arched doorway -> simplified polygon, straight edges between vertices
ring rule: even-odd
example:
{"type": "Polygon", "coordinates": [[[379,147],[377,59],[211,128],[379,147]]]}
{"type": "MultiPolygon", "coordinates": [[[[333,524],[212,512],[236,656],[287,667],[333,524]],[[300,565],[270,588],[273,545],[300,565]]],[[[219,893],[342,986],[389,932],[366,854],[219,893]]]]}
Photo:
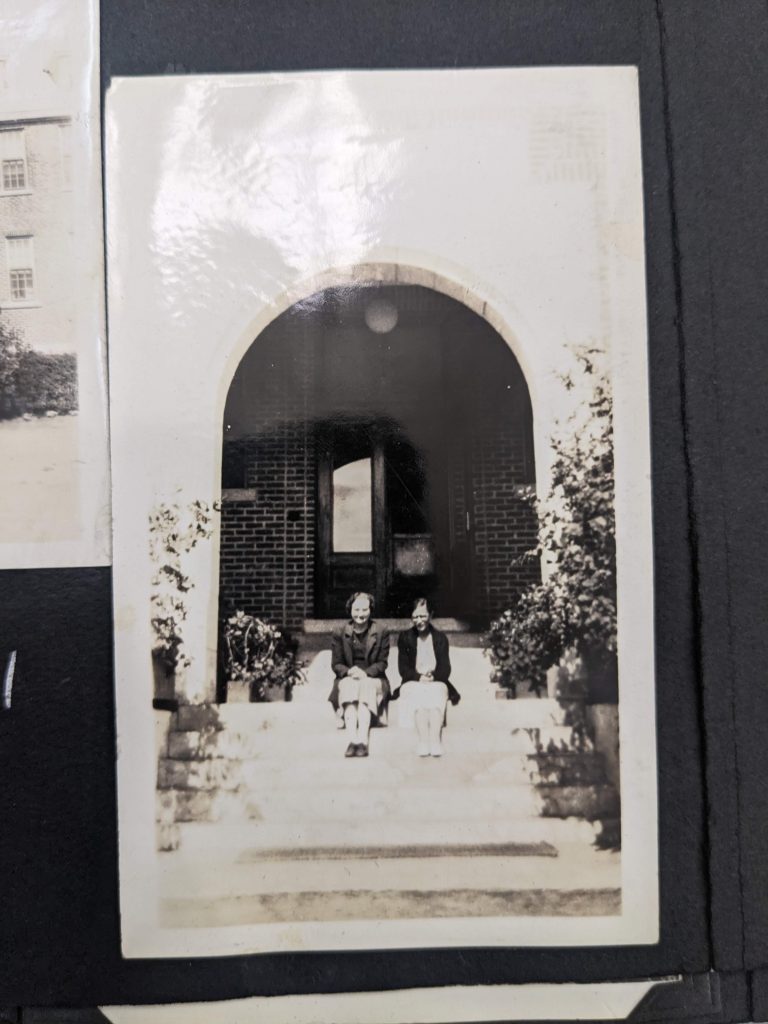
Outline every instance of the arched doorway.
{"type": "Polygon", "coordinates": [[[310,619],[337,619],[351,590],[369,590],[377,596],[380,616],[407,615],[414,594],[432,595],[440,614],[483,626],[538,574],[537,562],[521,558],[535,543],[535,518],[526,495],[535,482],[530,398],[523,374],[507,344],[485,319],[451,297],[421,285],[359,284],[322,290],[285,311],[258,336],[242,358],[229,388],[224,417],[220,606],[222,616],[239,609],[296,630],[310,619]]]}

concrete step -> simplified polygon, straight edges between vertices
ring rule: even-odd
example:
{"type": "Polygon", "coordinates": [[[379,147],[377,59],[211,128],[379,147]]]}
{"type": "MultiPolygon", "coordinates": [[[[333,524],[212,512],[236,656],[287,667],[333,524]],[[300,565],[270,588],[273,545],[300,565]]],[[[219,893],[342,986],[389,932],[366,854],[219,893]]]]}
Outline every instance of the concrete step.
{"type": "Polygon", "coordinates": [[[542,815],[564,817],[580,813],[594,817],[600,814],[615,815],[619,809],[615,791],[609,786],[536,788],[528,784],[491,787],[456,787],[451,785],[420,787],[412,785],[386,789],[351,784],[331,791],[281,788],[271,792],[254,790],[246,778],[248,815],[264,822],[319,822],[376,821],[382,818],[396,819],[401,822],[454,821],[471,822],[519,819],[542,815]]]}
{"type": "Polygon", "coordinates": [[[260,894],[209,899],[195,897],[162,899],[160,905],[160,926],[167,928],[231,927],[275,922],[318,921],[399,920],[403,919],[532,916],[605,916],[621,914],[621,890],[617,888],[553,890],[547,889],[515,889],[490,891],[470,889],[426,890],[397,888],[393,890],[372,891],[366,889],[332,893],[311,891],[260,894]]]}
{"type": "Polygon", "coordinates": [[[529,785],[490,788],[456,787],[447,784],[418,787],[414,784],[392,788],[364,786],[350,779],[347,785],[329,790],[286,789],[282,786],[278,792],[255,791],[246,779],[250,799],[248,807],[258,809],[259,819],[268,822],[319,822],[376,821],[384,817],[392,819],[395,815],[400,822],[416,821],[491,820],[539,815],[541,803],[534,788],[529,785]]]}
{"type": "Polygon", "coordinates": [[[510,738],[515,749],[523,749],[537,754],[576,753],[594,753],[594,745],[591,739],[575,730],[570,726],[559,725],[548,727],[538,727],[512,728],[510,738]]]}
{"type": "MultiPolygon", "coordinates": [[[[410,747],[405,757],[377,757],[347,759],[341,756],[344,746],[334,746],[332,754],[321,757],[290,759],[279,753],[237,761],[241,767],[239,778],[247,777],[251,784],[271,788],[300,786],[317,789],[352,784],[363,786],[375,785],[391,787],[427,781],[431,784],[454,785],[459,783],[524,784],[540,774],[539,763],[529,755],[518,754],[507,757],[480,753],[466,754],[460,759],[446,757],[442,760],[418,757],[410,747]]],[[[210,771],[208,778],[216,779],[216,763],[232,759],[209,758],[202,760],[175,760],[174,774],[188,769],[190,781],[210,771]]]]}
{"type": "MultiPolygon", "coordinates": [[[[181,760],[223,757],[238,760],[278,757],[282,756],[286,764],[297,761],[314,761],[319,758],[342,758],[350,739],[346,730],[335,728],[332,718],[319,728],[301,729],[288,723],[269,723],[215,732],[196,732],[191,730],[169,735],[167,753],[172,758],[181,760]]],[[[449,725],[443,732],[443,747],[445,762],[450,758],[478,754],[491,756],[535,754],[544,751],[569,753],[575,749],[575,737],[571,726],[560,726],[521,728],[498,722],[488,724],[481,721],[461,721],[458,715],[449,715],[449,725]]],[[[394,759],[393,763],[416,757],[417,736],[413,730],[402,729],[393,724],[388,728],[372,729],[369,739],[369,752],[372,759],[394,759]]],[[[591,743],[584,741],[584,750],[592,751],[591,743]]]]}
{"type": "Polygon", "coordinates": [[[371,851],[375,857],[383,857],[388,850],[395,856],[417,856],[420,847],[439,847],[447,855],[458,848],[463,856],[483,856],[485,851],[513,847],[528,855],[550,856],[564,844],[591,845],[600,829],[590,823],[574,819],[553,819],[533,818],[515,821],[429,822],[409,822],[291,823],[259,823],[243,820],[214,822],[190,821],[180,825],[181,849],[186,856],[227,860],[233,863],[262,859],[275,859],[276,850],[283,856],[298,856],[303,849],[311,857],[322,856],[323,849],[344,850],[351,857],[363,851],[371,851]]]}
{"type": "Polygon", "coordinates": [[[306,787],[273,789],[250,783],[246,772],[241,789],[230,785],[206,788],[167,787],[176,793],[178,808],[193,807],[196,816],[204,820],[214,818],[230,796],[234,814],[266,823],[337,824],[343,826],[350,821],[377,822],[384,819],[401,823],[508,821],[538,817],[565,817],[580,815],[591,818],[617,815],[619,808],[616,790],[606,785],[567,787],[521,785],[458,787],[450,785],[417,787],[413,784],[388,788],[362,785],[351,778],[347,786],[327,790],[306,787]]]}
{"type": "MultiPolygon", "coordinates": [[[[173,758],[220,756],[242,760],[283,755],[287,763],[292,760],[314,760],[319,757],[342,758],[349,741],[347,731],[332,729],[326,731],[303,733],[275,729],[204,736],[169,737],[169,752],[173,758]]],[[[550,748],[554,751],[568,752],[573,746],[573,732],[570,727],[556,726],[538,731],[490,729],[479,727],[450,725],[443,732],[444,759],[472,754],[498,755],[531,754],[550,748]]],[[[416,737],[414,732],[394,728],[372,730],[369,739],[369,757],[379,759],[416,757],[416,737]]]]}
{"type": "MultiPolygon", "coordinates": [[[[533,730],[521,728],[505,729],[497,728],[491,729],[481,725],[452,725],[450,721],[443,734],[443,747],[445,756],[460,755],[471,752],[510,754],[518,753],[531,754],[548,750],[552,752],[559,751],[565,753],[573,750],[574,733],[572,727],[559,725],[533,730]]],[[[585,741],[584,749],[591,752],[593,748],[590,741],[585,741]]]]}
{"type": "Polygon", "coordinates": [[[159,777],[160,788],[236,788],[247,784],[251,792],[277,792],[284,788],[304,788],[310,791],[355,785],[360,787],[383,786],[389,788],[425,784],[440,788],[451,788],[463,785],[486,787],[518,785],[555,786],[593,785],[606,782],[603,760],[600,754],[514,755],[506,756],[478,753],[439,760],[414,756],[412,751],[399,759],[366,758],[350,760],[339,756],[338,749],[332,755],[307,759],[290,760],[279,754],[247,760],[212,758],[201,760],[161,759],[159,777]]]}
{"type": "Polygon", "coordinates": [[[346,851],[335,857],[323,856],[295,858],[285,851],[276,859],[256,858],[247,862],[234,863],[189,857],[185,850],[160,858],[160,888],[165,897],[195,895],[199,897],[214,898],[275,892],[332,891],[360,890],[379,891],[395,890],[407,883],[409,888],[423,890],[476,889],[481,878],[484,891],[540,888],[570,890],[578,878],[578,889],[618,888],[621,884],[620,859],[618,855],[574,844],[560,849],[560,856],[533,856],[520,844],[513,853],[503,852],[503,846],[492,855],[446,855],[441,848],[426,856],[422,850],[417,858],[403,853],[396,856],[357,857],[346,851]]]}
{"type": "MultiPolygon", "coordinates": [[[[238,705],[229,705],[221,717],[222,723],[231,734],[257,736],[269,732],[273,734],[280,733],[288,742],[294,738],[298,740],[337,731],[343,724],[328,705],[316,709],[310,705],[280,704],[239,705],[246,711],[235,710],[238,705]]],[[[521,702],[506,701],[481,707],[462,703],[455,707],[448,705],[446,717],[447,725],[446,736],[450,730],[470,729],[478,733],[510,735],[513,730],[540,729],[549,731],[564,725],[565,713],[556,703],[542,700],[521,702]]],[[[405,705],[396,701],[390,704],[388,711],[389,734],[404,732],[407,737],[413,737],[412,720],[402,718],[405,705]]],[[[374,729],[374,734],[383,734],[383,730],[374,729]]]]}
{"type": "MultiPolygon", "coordinates": [[[[333,720],[333,712],[327,697],[318,705],[314,702],[294,700],[289,702],[237,703],[219,705],[219,723],[234,728],[268,728],[281,725],[291,729],[304,728],[309,731],[321,728],[333,720]]],[[[481,723],[494,727],[501,723],[522,727],[557,725],[565,722],[566,710],[553,698],[514,700],[496,700],[490,697],[482,701],[465,700],[462,694],[462,701],[456,706],[448,705],[448,721],[481,723]]],[[[389,705],[390,724],[396,724],[399,719],[400,700],[395,698],[389,705]]]]}
{"type": "MultiPolygon", "coordinates": [[[[319,704],[295,700],[290,702],[260,703],[237,703],[208,706],[183,706],[172,716],[171,731],[219,732],[226,728],[234,732],[257,732],[281,727],[290,732],[319,732],[334,723],[334,714],[329,702],[325,700],[319,704]]],[[[530,728],[564,724],[566,711],[554,700],[547,698],[523,700],[494,700],[474,701],[462,699],[457,706],[448,705],[447,714],[449,724],[469,723],[486,726],[490,729],[506,727],[530,728]]],[[[401,704],[398,699],[389,704],[390,725],[399,725],[401,704]]]]}

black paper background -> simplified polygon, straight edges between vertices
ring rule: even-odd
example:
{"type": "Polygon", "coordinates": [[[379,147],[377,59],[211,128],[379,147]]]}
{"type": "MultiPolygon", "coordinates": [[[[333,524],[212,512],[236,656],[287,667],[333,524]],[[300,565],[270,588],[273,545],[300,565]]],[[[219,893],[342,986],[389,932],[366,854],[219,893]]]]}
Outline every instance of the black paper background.
{"type": "Polygon", "coordinates": [[[102,0],[102,78],[120,75],[312,69],[636,64],[640,70],[646,221],[653,460],[662,940],[657,947],[565,950],[484,950],[281,955],[190,961],[122,961],[119,942],[114,707],[111,655],[111,576],[108,569],[16,571],[0,573],[0,651],[19,650],[13,710],[0,714],[0,1004],[65,1005],[198,1000],[259,994],[503,982],[603,980],[757,966],[768,960],[766,793],[768,704],[764,696],[767,547],[761,544],[768,475],[768,358],[766,354],[766,47],[768,8],[755,0],[454,0],[172,0],[102,0]]]}

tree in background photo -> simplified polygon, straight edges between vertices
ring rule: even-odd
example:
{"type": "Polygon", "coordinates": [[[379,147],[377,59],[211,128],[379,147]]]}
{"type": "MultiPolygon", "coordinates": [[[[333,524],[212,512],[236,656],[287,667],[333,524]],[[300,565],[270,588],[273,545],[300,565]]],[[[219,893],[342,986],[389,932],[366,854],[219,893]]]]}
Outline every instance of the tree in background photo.
{"type": "Polygon", "coordinates": [[[61,415],[75,413],[78,407],[76,356],[72,353],[44,353],[35,350],[28,345],[2,315],[0,310],[0,419],[28,418],[44,415],[61,415]]]}

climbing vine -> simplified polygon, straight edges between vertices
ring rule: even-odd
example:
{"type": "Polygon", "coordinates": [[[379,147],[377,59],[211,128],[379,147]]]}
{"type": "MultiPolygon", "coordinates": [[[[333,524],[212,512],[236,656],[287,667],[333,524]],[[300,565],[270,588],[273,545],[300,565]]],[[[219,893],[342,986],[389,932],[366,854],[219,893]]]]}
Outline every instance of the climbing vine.
{"type": "Polygon", "coordinates": [[[183,650],[183,624],[187,616],[186,596],[195,585],[184,568],[185,557],[201,542],[210,539],[215,529],[215,516],[220,510],[220,504],[195,501],[183,508],[177,504],[160,504],[149,515],[150,554],[155,569],[152,577],[151,610],[151,624],[154,635],[153,656],[162,662],[168,672],[190,665],[190,660],[183,650]]]}

